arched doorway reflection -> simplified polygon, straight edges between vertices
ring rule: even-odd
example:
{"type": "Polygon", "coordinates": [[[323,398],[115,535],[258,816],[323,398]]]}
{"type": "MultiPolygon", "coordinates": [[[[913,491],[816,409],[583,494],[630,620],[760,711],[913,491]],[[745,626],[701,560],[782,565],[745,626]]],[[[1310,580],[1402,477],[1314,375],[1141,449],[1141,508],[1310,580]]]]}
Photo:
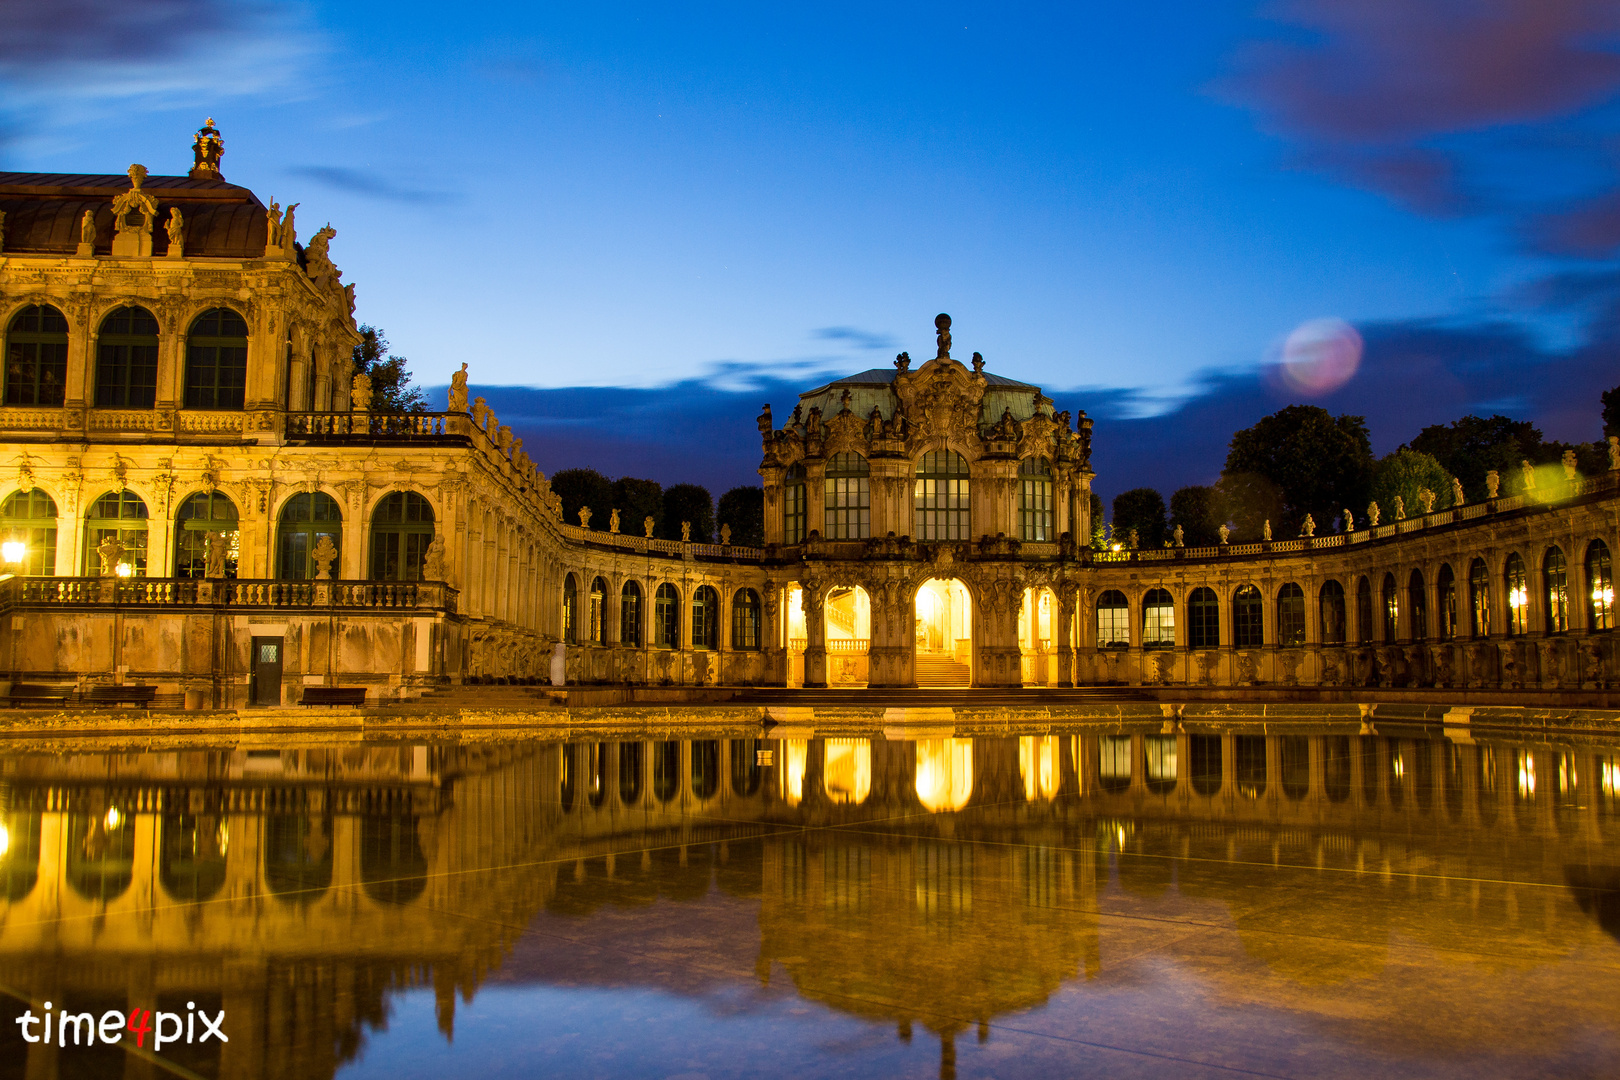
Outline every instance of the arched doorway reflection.
{"type": "Polygon", "coordinates": [[[969,686],[972,682],[972,600],[967,588],[959,579],[926,580],[917,590],[915,604],[916,681],[919,686],[969,686]]]}
{"type": "Polygon", "coordinates": [[[829,801],[836,804],[857,805],[865,801],[871,789],[871,743],[865,739],[828,739],[825,743],[825,759],[823,771],[824,788],[829,801]]]}
{"type": "Polygon", "coordinates": [[[954,810],[962,808],[971,796],[973,788],[973,744],[971,739],[951,738],[920,740],[916,744],[915,788],[919,799],[925,808],[931,811],[954,810]]]}
{"type": "Polygon", "coordinates": [[[1058,736],[1037,737],[1033,736],[1019,737],[1019,764],[1025,798],[1029,802],[1053,799],[1057,793],[1060,780],[1060,746],[1058,736]]]}

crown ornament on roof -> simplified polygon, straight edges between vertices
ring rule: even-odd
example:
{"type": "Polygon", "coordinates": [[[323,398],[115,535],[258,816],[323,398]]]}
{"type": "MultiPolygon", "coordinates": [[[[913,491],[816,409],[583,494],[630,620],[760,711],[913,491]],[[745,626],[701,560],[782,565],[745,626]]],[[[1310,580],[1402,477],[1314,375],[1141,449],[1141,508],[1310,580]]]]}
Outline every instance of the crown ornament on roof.
{"type": "Polygon", "coordinates": [[[942,313],[938,315],[934,321],[936,327],[938,350],[936,358],[949,359],[952,342],[950,330],[951,326],[951,319],[948,314],[942,313]]]}
{"type": "Polygon", "coordinates": [[[224,149],[221,133],[214,125],[214,119],[209,117],[202,128],[197,131],[193,146],[194,164],[188,175],[192,179],[223,180],[219,165],[224,149]]]}

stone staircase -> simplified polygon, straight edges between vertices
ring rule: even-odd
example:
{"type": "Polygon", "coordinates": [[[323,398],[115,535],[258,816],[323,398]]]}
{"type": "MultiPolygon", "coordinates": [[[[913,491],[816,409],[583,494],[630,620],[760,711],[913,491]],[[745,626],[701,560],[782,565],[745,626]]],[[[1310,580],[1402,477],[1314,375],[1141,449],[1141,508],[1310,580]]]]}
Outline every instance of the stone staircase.
{"type": "Polygon", "coordinates": [[[915,660],[915,676],[918,687],[968,687],[971,683],[971,671],[968,665],[957,661],[950,654],[931,654],[917,653],[915,660]]]}

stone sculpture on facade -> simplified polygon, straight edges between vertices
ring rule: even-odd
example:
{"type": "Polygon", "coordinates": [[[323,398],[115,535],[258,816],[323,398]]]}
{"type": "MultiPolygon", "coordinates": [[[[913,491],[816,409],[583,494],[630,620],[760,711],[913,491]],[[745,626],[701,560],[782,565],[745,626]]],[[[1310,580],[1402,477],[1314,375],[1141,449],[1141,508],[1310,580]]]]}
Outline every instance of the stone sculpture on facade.
{"type": "Polygon", "coordinates": [[[442,536],[436,534],[424,554],[423,574],[424,580],[433,581],[442,581],[446,579],[445,562],[445,547],[442,536]]]}
{"type": "Polygon", "coordinates": [[[1610,435],[1607,439],[1607,451],[1610,471],[1620,471],[1620,436],[1610,435]]]}
{"type": "Polygon", "coordinates": [[[582,506],[577,513],[581,528],[589,529],[589,523],[590,519],[593,515],[591,508],[587,506],[582,506]]]}
{"type": "Polygon", "coordinates": [[[1563,453],[1561,462],[1565,475],[1565,480],[1572,483],[1576,480],[1578,473],[1578,464],[1576,454],[1573,449],[1566,449],[1563,453]]]}
{"type": "Polygon", "coordinates": [[[101,564],[101,576],[107,577],[115,576],[125,548],[117,533],[110,533],[96,548],[101,564]]]}
{"type": "Polygon", "coordinates": [[[950,351],[952,346],[951,327],[951,319],[948,314],[942,313],[937,315],[935,321],[937,346],[938,350],[936,358],[950,358],[950,351]]]}
{"type": "Polygon", "coordinates": [[[5,229],[6,211],[0,211],[0,252],[4,252],[5,236],[5,229]]]}
{"type": "Polygon", "coordinates": [[[228,553],[229,538],[225,532],[211,531],[205,534],[205,577],[211,579],[222,579],[225,574],[225,564],[228,553]]]}
{"type": "Polygon", "coordinates": [[[315,580],[328,580],[332,578],[331,565],[337,558],[339,553],[329,536],[322,534],[311,552],[311,557],[316,567],[315,580]]]}
{"type": "Polygon", "coordinates": [[[140,189],[148,173],[144,165],[132,164],[127,171],[131,181],[131,187],[114,198],[112,202],[112,212],[115,231],[111,252],[114,257],[149,257],[152,253],[152,229],[157,210],[157,201],[140,189]]]}
{"type": "Polygon", "coordinates": [[[1368,507],[1368,515],[1369,529],[1376,529],[1378,525],[1381,511],[1377,502],[1372,500],[1368,507]]]}
{"type": "Polygon", "coordinates": [[[170,213],[166,226],[166,231],[169,243],[167,257],[172,258],[182,258],[184,254],[184,231],[185,223],[179,207],[171,207],[170,213]]]}
{"type": "Polygon", "coordinates": [[[721,545],[730,545],[732,532],[731,528],[729,524],[723,523],[720,528],[721,545]]]}
{"type": "Polygon", "coordinates": [[[653,537],[655,522],[654,518],[649,515],[644,518],[644,536],[649,539],[653,537]]]}
{"type": "Polygon", "coordinates": [[[1493,500],[1497,498],[1500,486],[1500,473],[1495,469],[1487,471],[1485,479],[1487,490],[1487,498],[1493,500]]]}
{"type": "Polygon", "coordinates": [[[1220,545],[1224,545],[1228,544],[1230,535],[1230,528],[1227,524],[1223,523],[1219,526],[1218,532],[1220,545]]]}
{"type": "Polygon", "coordinates": [[[202,128],[197,131],[193,145],[194,163],[188,175],[191,179],[223,180],[219,165],[224,151],[223,140],[220,132],[214,125],[214,119],[209,117],[202,128]]]}
{"type": "Polygon", "coordinates": [[[92,255],[97,236],[97,229],[94,210],[85,210],[80,221],[80,238],[77,255],[81,257],[86,257],[92,255]]]}
{"type": "Polygon", "coordinates": [[[1523,491],[1527,493],[1536,489],[1536,480],[1533,465],[1526,459],[1522,459],[1520,467],[1523,491]]]}
{"type": "Polygon", "coordinates": [[[1269,543],[1272,539],[1272,531],[1269,519],[1265,519],[1263,524],[1262,535],[1262,540],[1269,543]]]}
{"type": "Polygon", "coordinates": [[[620,513],[619,509],[615,508],[611,510],[609,525],[609,532],[617,535],[620,531],[620,513]]]}
{"type": "Polygon", "coordinates": [[[452,374],[449,392],[448,411],[455,413],[466,413],[468,406],[468,387],[467,364],[463,362],[459,371],[452,374]]]}
{"type": "Polygon", "coordinates": [[[1308,512],[1303,523],[1301,535],[1304,537],[1314,537],[1315,527],[1314,517],[1308,512]]]}
{"type": "Polygon", "coordinates": [[[1436,497],[1436,493],[1427,488],[1420,488],[1418,496],[1423,506],[1423,511],[1425,515],[1432,513],[1436,497]]]}
{"type": "Polygon", "coordinates": [[[1394,498],[1394,508],[1396,521],[1404,520],[1406,516],[1404,497],[1397,494],[1394,498]]]}
{"type": "Polygon", "coordinates": [[[691,541],[691,523],[684,520],[681,524],[681,539],[683,543],[691,541]]]}
{"type": "Polygon", "coordinates": [[[1461,481],[1454,477],[1452,480],[1452,485],[1453,507],[1460,507],[1464,505],[1466,501],[1464,490],[1461,481]]]}
{"type": "Polygon", "coordinates": [[[1172,532],[1173,544],[1176,548],[1184,547],[1184,530],[1182,525],[1177,524],[1172,532]]]}
{"type": "Polygon", "coordinates": [[[1354,531],[1354,521],[1352,513],[1349,508],[1342,509],[1342,516],[1344,531],[1348,533],[1354,531]]]}
{"type": "Polygon", "coordinates": [[[372,401],[373,394],[370,375],[362,372],[354,375],[351,384],[351,409],[356,412],[369,412],[372,401]]]}

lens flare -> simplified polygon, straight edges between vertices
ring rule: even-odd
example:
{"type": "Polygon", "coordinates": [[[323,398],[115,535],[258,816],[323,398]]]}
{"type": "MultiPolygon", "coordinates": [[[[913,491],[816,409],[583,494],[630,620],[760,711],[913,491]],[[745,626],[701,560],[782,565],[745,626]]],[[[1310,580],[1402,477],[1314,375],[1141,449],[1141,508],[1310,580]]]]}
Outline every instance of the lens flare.
{"type": "Polygon", "coordinates": [[[1343,319],[1330,317],[1311,320],[1301,324],[1290,333],[1283,345],[1280,366],[1280,377],[1289,388],[1308,396],[1322,396],[1341,388],[1355,375],[1362,357],[1363,342],[1359,333],[1343,319]]]}

